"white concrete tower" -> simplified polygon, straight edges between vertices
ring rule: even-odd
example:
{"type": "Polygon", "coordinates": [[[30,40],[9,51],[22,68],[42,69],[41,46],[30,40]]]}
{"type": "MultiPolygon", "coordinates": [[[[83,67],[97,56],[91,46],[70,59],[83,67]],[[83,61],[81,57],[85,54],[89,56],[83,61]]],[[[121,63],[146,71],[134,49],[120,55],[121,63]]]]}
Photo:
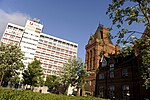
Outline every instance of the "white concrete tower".
{"type": "Polygon", "coordinates": [[[25,30],[23,35],[22,38],[20,45],[21,46],[21,50],[25,55],[23,62],[27,67],[28,63],[29,63],[34,60],[34,56],[36,52],[37,47],[39,38],[40,37],[40,33],[42,32],[43,25],[40,24],[39,21],[35,20],[33,21],[27,20],[27,22],[25,26],[25,30]]]}

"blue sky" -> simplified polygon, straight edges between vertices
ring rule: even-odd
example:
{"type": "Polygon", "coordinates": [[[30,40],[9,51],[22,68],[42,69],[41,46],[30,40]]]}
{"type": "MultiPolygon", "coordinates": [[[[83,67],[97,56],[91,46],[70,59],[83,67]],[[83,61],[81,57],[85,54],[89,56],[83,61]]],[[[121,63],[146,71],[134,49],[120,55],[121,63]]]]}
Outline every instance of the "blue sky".
{"type": "MultiPolygon", "coordinates": [[[[102,24],[106,27],[110,27],[111,25],[111,21],[105,13],[106,13],[109,3],[111,3],[111,0],[0,0],[0,27],[3,27],[2,26],[1,22],[4,22],[5,18],[3,19],[2,13],[5,13],[5,15],[9,16],[10,22],[12,18],[16,19],[15,20],[14,23],[23,25],[24,21],[23,23],[20,22],[30,18],[37,18],[41,20],[41,22],[44,26],[43,34],[44,33],[45,33],[64,39],[74,42],[75,42],[79,45],[78,48],[78,57],[82,58],[84,61],[85,57],[85,45],[86,45],[91,34],[93,34],[96,30],[96,29],[100,22],[102,24]],[[18,16],[20,17],[10,17],[12,16],[18,16]],[[24,17],[24,19],[21,18],[24,17]]],[[[145,28],[138,25],[135,25],[131,27],[134,29],[143,30],[145,28]]],[[[115,30],[110,33],[114,34],[117,33],[117,29],[113,29],[115,30]]]]}

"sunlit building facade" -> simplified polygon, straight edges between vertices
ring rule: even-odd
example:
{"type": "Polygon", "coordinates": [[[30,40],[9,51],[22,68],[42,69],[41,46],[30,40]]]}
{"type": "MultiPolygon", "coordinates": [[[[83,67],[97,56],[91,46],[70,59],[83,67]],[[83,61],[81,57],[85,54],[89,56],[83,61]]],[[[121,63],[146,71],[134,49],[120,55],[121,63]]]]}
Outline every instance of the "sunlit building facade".
{"type": "Polygon", "coordinates": [[[2,42],[6,44],[12,43],[13,44],[18,44],[16,45],[20,46],[21,50],[24,54],[25,55],[23,61],[23,62],[27,69],[27,65],[35,59],[33,58],[36,58],[41,61],[42,65],[41,66],[43,69],[44,75],[58,75],[58,73],[62,70],[63,64],[65,64],[68,60],[69,59],[76,57],[77,57],[78,44],[62,39],[46,34],[42,33],[43,27],[39,20],[33,20],[35,21],[27,20],[25,27],[24,27],[10,23],[9,22],[5,30],[1,39],[1,43],[2,42]]]}
{"type": "Polygon", "coordinates": [[[37,46],[35,58],[40,59],[41,63],[42,61],[42,66],[44,70],[44,74],[47,75],[58,75],[59,72],[63,70],[62,69],[63,64],[65,64],[68,60],[69,59],[76,57],[77,57],[77,49],[78,45],[75,43],[68,41],[52,36],[42,33],[41,32],[40,38],[38,42],[38,46],[37,46]]]}

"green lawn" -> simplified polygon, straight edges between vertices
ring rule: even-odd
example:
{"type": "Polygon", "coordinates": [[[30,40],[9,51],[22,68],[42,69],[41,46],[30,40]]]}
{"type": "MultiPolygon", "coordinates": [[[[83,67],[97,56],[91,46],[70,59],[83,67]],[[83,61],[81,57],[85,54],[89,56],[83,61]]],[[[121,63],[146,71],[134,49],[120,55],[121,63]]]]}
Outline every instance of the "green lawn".
{"type": "Polygon", "coordinates": [[[106,99],[102,99],[93,97],[79,97],[71,96],[61,95],[49,94],[45,94],[29,91],[31,90],[18,90],[12,89],[0,88],[0,100],[104,100],[106,99]]]}

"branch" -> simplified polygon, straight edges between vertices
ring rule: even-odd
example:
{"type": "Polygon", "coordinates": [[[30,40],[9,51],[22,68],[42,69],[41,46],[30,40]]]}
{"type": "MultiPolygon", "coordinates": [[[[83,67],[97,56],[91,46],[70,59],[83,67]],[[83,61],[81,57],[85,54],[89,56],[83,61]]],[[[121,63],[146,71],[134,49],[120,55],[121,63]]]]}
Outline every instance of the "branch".
{"type": "Polygon", "coordinates": [[[127,37],[126,41],[132,36],[135,32],[133,32],[127,37]]]}
{"type": "Polygon", "coordinates": [[[144,12],[145,7],[142,5],[140,1],[138,2],[139,4],[139,6],[143,14],[147,20],[149,25],[150,25],[150,19],[147,13],[144,12]]]}

